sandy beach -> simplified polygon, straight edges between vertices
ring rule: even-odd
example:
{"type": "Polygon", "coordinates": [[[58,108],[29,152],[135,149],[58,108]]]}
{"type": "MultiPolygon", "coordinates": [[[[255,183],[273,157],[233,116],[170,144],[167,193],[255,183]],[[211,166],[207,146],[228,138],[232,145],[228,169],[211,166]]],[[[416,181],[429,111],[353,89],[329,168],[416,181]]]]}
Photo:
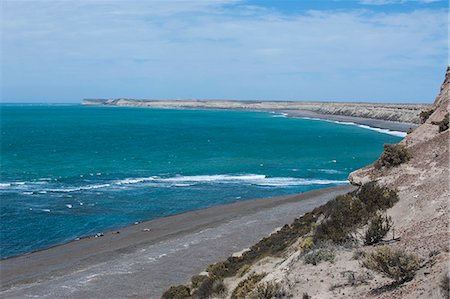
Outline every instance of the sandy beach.
{"type": "Polygon", "coordinates": [[[283,110],[277,112],[281,113],[285,113],[289,117],[320,119],[322,120],[342,122],[349,122],[374,128],[378,128],[392,131],[407,132],[411,128],[417,128],[418,124],[393,121],[378,119],[358,117],[355,116],[339,115],[324,114],[306,110],[283,110]]]}
{"type": "Polygon", "coordinates": [[[86,238],[32,253],[0,261],[1,273],[1,297],[6,298],[25,298],[29,297],[50,298],[158,298],[165,289],[171,285],[188,282],[191,276],[200,272],[208,265],[250,246],[280,226],[292,222],[295,218],[356,187],[348,185],[315,190],[296,195],[243,201],[185,213],[144,222],[117,230],[105,232],[103,236],[86,238]]]}

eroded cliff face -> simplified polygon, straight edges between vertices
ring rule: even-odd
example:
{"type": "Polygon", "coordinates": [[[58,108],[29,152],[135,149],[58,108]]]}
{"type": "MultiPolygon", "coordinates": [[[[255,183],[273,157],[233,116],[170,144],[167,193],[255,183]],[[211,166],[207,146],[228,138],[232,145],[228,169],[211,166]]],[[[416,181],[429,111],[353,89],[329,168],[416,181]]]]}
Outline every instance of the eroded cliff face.
{"type": "Polygon", "coordinates": [[[369,165],[350,174],[349,179],[351,183],[358,185],[371,181],[379,181],[391,187],[398,188],[408,184],[407,178],[413,180],[421,173],[428,173],[434,168],[440,173],[448,179],[449,137],[449,131],[439,132],[439,124],[449,112],[450,84],[450,66],[446,73],[445,79],[432,107],[434,111],[426,121],[426,122],[405,137],[401,142],[408,150],[412,156],[411,161],[393,168],[376,170],[373,165],[369,165]]]}
{"type": "Polygon", "coordinates": [[[439,94],[434,103],[434,111],[425,123],[404,138],[401,143],[406,147],[411,156],[409,161],[396,167],[377,169],[371,165],[351,173],[349,179],[354,184],[359,185],[371,181],[376,181],[385,186],[397,189],[400,200],[388,213],[394,221],[394,226],[400,240],[395,246],[417,254],[424,259],[431,252],[440,252],[433,265],[424,276],[418,275],[413,282],[405,287],[402,293],[389,294],[389,298],[441,298],[438,294],[433,292],[433,288],[439,289],[438,283],[448,271],[447,266],[449,255],[448,241],[449,237],[449,221],[448,217],[450,192],[449,187],[449,129],[439,132],[439,124],[449,112],[450,72],[449,68],[439,94]]]}
{"type": "Polygon", "coordinates": [[[377,169],[372,164],[350,174],[350,181],[359,185],[375,180],[381,185],[397,190],[399,201],[387,213],[393,221],[393,227],[385,238],[389,247],[401,250],[416,255],[421,261],[421,266],[411,281],[390,288],[392,281],[381,275],[367,270],[355,257],[359,252],[372,252],[375,246],[363,245],[355,248],[335,247],[335,259],[333,263],[324,262],[317,265],[305,264],[304,259],[297,243],[287,250],[286,255],[280,256],[266,257],[253,265],[243,277],[235,276],[224,280],[228,289],[232,290],[247,277],[253,273],[267,273],[260,283],[277,283],[294,298],[301,298],[306,293],[313,298],[395,298],[399,299],[410,298],[442,298],[444,292],[440,284],[448,271],[449,249],[448,245],[449,235],[448,205],[450,196],[449,185],[449,129],[439,132],[439,127],[436,123],[442,121],[448,112],[450,85],[450,74],[448,70],[445,80],[433,107],[434,111],[427,121],[401,141],[412,157],[409,161],[394,167],[377,169]]]}

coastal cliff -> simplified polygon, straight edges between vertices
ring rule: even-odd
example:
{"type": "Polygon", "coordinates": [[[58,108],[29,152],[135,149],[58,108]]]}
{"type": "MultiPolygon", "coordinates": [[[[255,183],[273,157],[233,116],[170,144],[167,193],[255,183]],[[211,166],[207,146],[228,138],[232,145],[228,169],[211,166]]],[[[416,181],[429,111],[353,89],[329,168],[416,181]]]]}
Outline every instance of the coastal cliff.
{"type": "Polygon", "coordinates": [[[378,161],[350,174],[349,181],[360,189],[300,217],[290,225],[286,225],[250,248],[236,254],[224,261],[209,266],[205,271],[192,278],[192,283],[187,286],[174,286],[165,293],[163,298],[409,298],[448,298],[449,222],[448,216],[449,182],[449,138],[448,121],[450,72],[448,68],[441,90],[432,107],[421,113],[423,124],[404,138],[398,146],[388,147],[378,161]],[[358,224],[351,228],[351,242],[336,242],[340,225],[347,225],[349,221],[358,224]],[[349,216],[364,219],[358,213],[363,210],[368,211],[370,221],[349,220],[349,216]],[[385,208],[377,211],[370,208],[371,204],[380,199],[385,202],[385,208]],[[375,241],[366,239],[371,229],[380,234],[375,241]],[[325,233],[328,238],[328,242],[318,242],[325,233]],[[375,219],[381,219],[378,226],[373,225],[375,219]],[[392,158],[389,164],[382,160],[392,158]],[[351,205],[344,209],[346,201],[351,205]]]}
{"type": "Polygon", "coordinates": [[[370,103],[330,102],[294,101],[242,101],[220,100],[147,100],[125,99],[86,99],[80,104],[90,106],[107,106],[130,107],[155,108],[196,109],[228,109],[243,110],[266,111],[311,111],[319,114],[345,116],[384,120],[388,121],[415,124],[420,124],[419,112],[429,109],[431,105],[425,104],[392,104],[370,103]]]}

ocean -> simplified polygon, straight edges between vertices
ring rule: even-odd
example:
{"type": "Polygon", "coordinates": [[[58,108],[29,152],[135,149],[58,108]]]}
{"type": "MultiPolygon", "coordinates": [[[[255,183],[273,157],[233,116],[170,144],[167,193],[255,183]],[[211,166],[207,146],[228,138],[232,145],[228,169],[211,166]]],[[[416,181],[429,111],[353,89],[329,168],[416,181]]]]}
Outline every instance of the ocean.
{"type": "Polygon", "coordinates": [[[346,184],[350,172],[374,161],[382,151],[384,143],[398,143],[402,138],[385,131],[371,130],[354,125],[307,119],[289,118],[281,114],[262,112],[211,110],[189,110],[43,105],[1,105],[0,207],[1,211],[0,232],[0,259],[41,249],[78,238],[142,221],[207,207],[249,199],[292,194],[335,185],[346,184]]]}

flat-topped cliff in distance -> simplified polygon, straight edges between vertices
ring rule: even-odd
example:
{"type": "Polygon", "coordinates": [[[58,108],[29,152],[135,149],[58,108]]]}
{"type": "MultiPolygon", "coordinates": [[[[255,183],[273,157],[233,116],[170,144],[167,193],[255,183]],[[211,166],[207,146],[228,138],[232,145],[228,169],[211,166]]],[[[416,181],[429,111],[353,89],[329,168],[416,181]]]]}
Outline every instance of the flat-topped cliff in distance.
{"type": "Polygon", "coordinates": [[[352,102],[324,102],[302,101],[250,101],[228,100],[148,100],[126,99],[121,98],[119,99],[84,99],[81,104],[93,106],[111,106],[132,107],[155,108],[212,109],[229,109],[244,110],[289,112],[302,111],[309,111],[320,114],[346,116],[390,121],[414,124],[420,124],[420,112],[431,108],[431,104],[396,104],[374,103],[352,102]]]}

